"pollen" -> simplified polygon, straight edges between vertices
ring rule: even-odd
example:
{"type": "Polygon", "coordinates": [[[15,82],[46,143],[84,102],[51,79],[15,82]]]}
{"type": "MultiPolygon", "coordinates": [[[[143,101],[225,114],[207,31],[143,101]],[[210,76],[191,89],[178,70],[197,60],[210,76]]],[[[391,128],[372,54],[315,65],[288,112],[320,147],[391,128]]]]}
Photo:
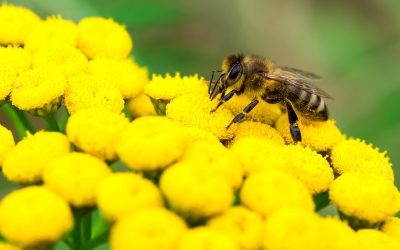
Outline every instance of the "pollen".
{"type": "Polygon", "coordinates": [[[259,138],[267,140],[278,145],[284,145],[285,143],[282,137],[277,130],[266,124],[258,122],[250,121],[245,121],[241,123],[238,126],[237,130],[235,132],[234,142],[242,138],[248,138],[250,137],[255,138],[259,138]]]}

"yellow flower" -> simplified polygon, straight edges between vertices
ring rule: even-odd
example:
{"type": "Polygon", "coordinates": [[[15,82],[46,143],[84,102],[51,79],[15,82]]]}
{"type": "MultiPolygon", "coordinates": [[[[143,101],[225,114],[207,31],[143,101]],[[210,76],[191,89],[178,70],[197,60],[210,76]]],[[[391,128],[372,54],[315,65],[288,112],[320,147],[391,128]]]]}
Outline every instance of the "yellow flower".
{"type": "Polygon", "coordinates": [[[70,78],[67,87],[65,91],[65,105],[69,113],[73,114],[77,111],[82,109],[102,107],[107,108],[113,112],[120,113],[124,106],[123,96],[122,95],[116,86],[113,85],[101,78],[93,75],[86,74],[82,74],[70,78]]]}
{"type": "Polygon", "coordinates": [[[115,173],[104,179],[99,185],[96,195],[97,204],[102,214],[110,221],[114,221],[122,218],[130,213],[137,211],[142,208],[155,207],[159,207],[163,206],[163,202],[161,194],[158,188],[150,181],[136,174],[130,173],[115,173]]]}
{"type": "Polygon", "coordinates": [[[181,162],[165,170],[160,179],[160,187],[168,202],[171,208],[177,211],[185,217],[191,220],[196,221],[203,218],[209,217],[227,210],[233,202],[233,190],[228,182],[222,177],[218,175],[213,175],[208,172],[198,170],[201,168],[194,168],[192,165],[196,163],[188,162],[181,162]]]}
{"type": "Polygon", "coordinates": [[[128,104],[128,110],[130,114],[134,117],[148,116],[152,116],[156,115],[156,113],[153,105],[150,98],[147,95],[143,94],[139,94],[138,96],[131,99],[128,104]]]}
{"type": "Polygon", "coordinates": [[[314,209],[314,205],[312,197],[310,193],[304,185],[293,177],[285,173],[275,170],[271,170],[263,173],[256,173],[251,175],[245,180],[242,188],[240,194],[241,203],[252,210],[264,216],[268,217],[273,213],[281,209],[290,207],[295,208],[303,208],[311,211],[314,209]]]}
{"type": "Polygon", "coordinates": [[[388,250],[396,250],[400,249],[400,243],[391,237],[377,230],[371,229],[362,229],[357,231],[356,235],[360,242],[362,249],[369,250],[379,250],[383,249],[388,250]]]}
{"type": "Polygon", "coordinates": [[[217,101],[211,103],[205,91],[203,94],[189,94],[178,97],[174,99],[167,105],[166,116],[186,127],[195,127],[203,129],[210,132],[220,139],[229,139],[233,137],[236,125],[232,125],[231,129],[225,129],[234,117],[230,112],[222,107],[212,113],[209,112],[217,106],[217,101]]]}
{"type": "Polygon", "coordinates": [[[0,242],[0,250],[23,250],[20,248],[15,246],[2,242],[0,242]]]}
{"type": "Polygon", "coordinates": [[[174,162],[182,155],[186,145],[185,137],[180,126],[177,124],[164,117],[150,116],[149,116],[136,119],[127,126],[121,133],[116,147],[117,153],[121,160],[127,164],[131,168],[135,170],[155,170],[164,168],[174,162]]]}
{"type": "Polygon", "coordinates": [[[33,67],[39,68],[42,67],[50,67],[59,71],[63,73],[67,77],[69,77],[83,72],[87,68],[88,61],[84,54],[78,49],[68,44],[59,42],[57,43],[48,43],[44,44],[41,48],[36,51],[33,58],[33,67]]]}
{"type": "MultiPolygon", "coordinates": [[[[258,105],[246,116],[245,120],[253,120],[271,125],[278,119],[282,112],[279,105],[275,104],[269,104],[261,100],[258,105]]],[[[223,105],[235,115],[239,114],[252,100],[251,98],[245,95],[238,95],[240,96],[235,96],[230,100],[223,105]]]]}
{"type": "Polygon", "coordinates": [[[178,243],[176,249],[179,250],[240,250],[239,245],[230,237],[226,234],[222,232],[209,227],[204,226],[188,230],[187,232],[183,234],[178,243]]]}
{"type": "Polygon", "coordinates": [[[95,206],[95,196],[98,185],[101,181],[107,177],[111,172],[107,165],[102,161],[93,156],[82,153],[72,152],[51,161],[45,169],[43,175],[44,184],[54,191],[74,206],[76,207],[95,206]]]}
{"type": "Polygon", "coordinates": [[[9,4],[3,2],[0,7],[0,44],[4,45],[11,44],[23,44],[27,36],[40,21],[40,18],[35,13],[28,9],[23,7],[16,6],[9,4]]]}
{"type": "Polygon", "coordinates": [[[130,215],[118,220],[112,229],[110,241],[111,249],[116,250],[138,249],[155,250],[170,250],[175,249],[178,240],[187,229],[185,222],[179,217],[173,213],[163,208],[148,208],[133,213],[130,215]]]}
{"type": "Polygon", "coordinates": [[[14,147],[9,150],[4,159],[3,164],[3,173],[10,181],[27,184],[40,182],[42,179],[42,175],[45,168],[48,164],[48,162],[61,156],[67,154],[70,150],[70,145],[66,136],[57,132],[50,132],[40,131],[32,135],[29,134],[14,147]]]}
{"type": "Polygon", "coordinates": [[[331,157],[333,168],[338,174],[342,174],[348,172],[366,172],[375,174],[380,175],[384,177],[393,182],[394,180],[394,176],[391,163],[388,157],[385,152],[381,153],[378,148],[374,148],[371,144],[367,144],[366,142],[359,139],[348,139],[338,144],[332,149],[330,159],[331,157]]]}
{"type": "Polygon", "coordinates": [[[60,16],[51,16],[46,18],[46,20],[39,23],[29,34],[26,39],[24,47],[29,51],[34,52],[40,48],[43,45],[49,42],[56,43],[65,43],[75,48],[77,44],[77,26],[73,21],[64,19],[60,16]]]}
{"type": "Polygon", "coordinates": [[[220,143],[219,139],[211,133],[210,132],[199,128],[193,127],[184,127],[183,130],[183,134],[184,132],[188,142],[188,145],[197,141],[207,141],[216,143],[220,143]]]}
{"type": "Polygon", "coordinates": [[[105,108],[92,108],[90,109],[80,110],[72,115],[68,120],[66,131],[68,137],[72,143],[82,150],[103,160],[115,160],[117,156],[115,150],[117,139],[122,130],[129,124],[129,120],[122,114],[118,114],[105,108]]]}
{"type": "Polygon", "coordinates": [[[72,228],[73,222],[72,214],[68,205],[65,201],[45,187],[33,186],[21,189],[12,192],[3,199],[0,205],[0,233],[8,240],[15,242],[23,247],[33,247],[46,245],[56,241],[72,228]]]}
{"type": "MultiPolygon", "coordinates": [[[[301,132],[302,138],[301,144],[309,147],[316,151],[320,152],[327,151],[346,138],[336,126],[334,120],[329,120],[325,122],[315,122],[300,120],[299,127],[301,132]]],[[[285,139],[287,143],[293,144],[294,143],[289,130],[289,124],[287,115],[283,115],[278,120],[276,124],[277,129],[285,139]]]]}
{"type": "Polygon", "coordinates": [[[356,227],[360,227],[371,226],[382,221],[389,216],[393,215],[400,210],[400,194],[394,184],[381,176],[369,173],[353,172],[345,173],[336,179],[331,186],[329,192],[330,199],[344,215],[350,217],[348,221],[356,227]]]}
{"type": "Polygon", "coordinates": [[[221,143],[217,142],[217,143],[209,141],[199,141],[195,142],[188,146],[182,158],[181,162],[186,162],[189,164],[194,163],[188,167],[197,171],[206,172],[211,175],[218,175],[224,178],[234,189],[238,189],[242,183],[243,175],[243,170],[241,165],[238,160],[236,155],[224,147],[221,143]]]}
{"type": "Polygon", "coordinates": [[[10,46],[6,47],[0,47],[0,68],[4,69],[5,68],[11,69],[13,70],[18,74],[30,69],[32,62],[32,55],[26,50],[22,48],[14,46],[10,46]]]}
{"type": "Polygon", "coordinates": [[[4,67],[0,67],[0,105],[2,104],[4,100],[8,97],[14,86],[16,78],[17,78],[17,73],[13,70],[9,68],[4,67]]]}
{"type": "Polygon", "coordinates": [[[400,218],[396,217],[388,217],[384,222],[381,227],[381,231],[395,239],[399,242],[400,242],[400,218]]]}
{"type": "Polygon", "coordinates": [[[107,19],[100,17],[89,17],[81,20],[78,24],[78,46],[87,56],[90,59],[101,57],[116,59],[124,59],[129,55],[133,47],[133,43],[131,38],[125,27],[117,23],[111,19],[107,19]]]}
{"type": "Polygon", "coordinates": [[[115,85],[120,91],[125,99],[133,98],[137,96],[143,92],[144,85],[148,82],[148,72],[147,68],[141,67],[135,63],[132,59],[119,60],[113,59],[99,58],[89,61],[89,72],[106,80],[110,83],[115,85]]]}
{"type": "Polygon", "coordinates": [[[207,222],[208,226],[215,229],[228,234],[232,238],[240,245],[240,249],[247,250],[254,250],[261,249],[261,245],[263,221],[261,216],[256,213],[251,211],[244,207],[240,206],[236,206],[229,209],[223,213],[212,218],[207,222]]]}
{"type": "Polygon", "coordinates": [[[34,112],[36,114],[40,115],[56,110],[59,105],[61,96],[63,95],[67,84],[66,79],[61,72],[47,68],[41,68],[39,69],[34,69],[21,73],[16,80],[15,86],[11,93],[11,100],[13,105],[22,110],[26,110],[34,112]]]}
{"type": "Polygon", "coordinates": [[[207,86],[205,80],[197,75],[191,76],[182,76],[177,72],[174,77],[168,74],[164,77],[161,75],[153,75],[151,80],[145,87],[145,93],[154,99],[171,100],[179,96],[190,94],[196,94],[207,93],[207,86]]]}
{"type": "Polygon", "coordinates": [[[242,138],[251,137],[259,138],[263,139],[268,140],[278,145],[285,145],[284,141],[282,137],[277,130],[264,123],[249,121],[245,121],[237,125],[237,129],[235,133],[234,142],[242,138]]]}
{"type": "Polygon", "coordinates": [[[5,156],[10,149],[14,147],[15,144],[13,136],[10,130],[9,130],[5,127],[1,125],[0,126],[0,167],[2,166],[5,156]]]}

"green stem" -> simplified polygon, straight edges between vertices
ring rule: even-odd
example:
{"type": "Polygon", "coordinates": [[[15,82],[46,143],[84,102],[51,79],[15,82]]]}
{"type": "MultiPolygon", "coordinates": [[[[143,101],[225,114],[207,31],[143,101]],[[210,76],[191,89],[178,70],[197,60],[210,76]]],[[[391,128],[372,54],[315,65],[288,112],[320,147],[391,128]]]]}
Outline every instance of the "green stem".
{"type": "Polygon", "coordinates": [[[66,125],[69,118],[69,114],[67,110],[65,108],[64,112],[63,112],[59,122],[59,126],[60,132],[65,133],[66,131],[66,125]]]}
{"type": "Polygon", "coordinates": [[[20,110],[16,108],[8,102],[7,102],[3,104],[2,108],[7,115],[11,121],[16,130],[19,137],[21,139],[26,136],[26,131],[28,131],[33,134],[35,131],[34,129],[26,117],[23,111],[20,110]]]}
{"type": "Polygon", "coordinates": [[[88,246],[88,249],[94,249],[101,245],[105,244],[107,241],[109,237],[110,229],[107,227],[103,232],[99,234],[91,240],[88,246]]]}
{"type": "MultiPolygon", "coordinates": [[[[88,213],[90,214],[86,214],[82,219],[82,224],[81,233],[82,233],[81,237],[83,245],[84,246],[88,246],[91,239],[92,231],[92,213],[88,213]]],[[[87,248],[85,247],[85,249],[89,249],[87,248]]]]}
{"type": "Polygon", "coordinates": [[[45,118],[46,124],[45,129],[48,131],[60,131],[56,120],[55,117],[55,113],[52,113],[48,114],[45,118]]]}
{"type": "Polygon", "coordinates": [[[72,236],[74,248],[72,249],[77,250],[82,250],[84,249],[82,243],[82,236],[81,227],[83,215],[79,212],[81,211],[74,211],[74,227],[72,231],[72,236]]]}
{"type": "Polygon", "coordinates": [[[313,197],[315,205],[315,211],[317,211],[317,212],[324,208],[330,204],[329,194],[328,192],[324,192],[319,194],[313,197]]]}

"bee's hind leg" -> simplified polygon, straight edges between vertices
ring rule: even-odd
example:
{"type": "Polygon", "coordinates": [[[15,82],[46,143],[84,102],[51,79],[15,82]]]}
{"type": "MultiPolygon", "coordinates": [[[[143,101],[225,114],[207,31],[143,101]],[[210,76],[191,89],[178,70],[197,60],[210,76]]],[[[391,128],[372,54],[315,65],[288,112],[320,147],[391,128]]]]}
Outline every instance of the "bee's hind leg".
{"type": "Polygon", "coordinates": [[[259,103],[259,100],[255,99],[251,102],[251,103],[246,106],[242,112],[235,116],[235,117],[226,128],[227,130],[233,123],[237,123],[241,121],[245,116],[247,114],[259,103]]]}
{"type": "Polygon", "coordinates": [[[289,122],[290,126],[290,131],[292,138],[293,139],[295,143],[301,141],[302,139],[300,130],[298,126],[298,118],[292,106],[289,101],[286,100],[286,104],[288,115],[289,122]]]}

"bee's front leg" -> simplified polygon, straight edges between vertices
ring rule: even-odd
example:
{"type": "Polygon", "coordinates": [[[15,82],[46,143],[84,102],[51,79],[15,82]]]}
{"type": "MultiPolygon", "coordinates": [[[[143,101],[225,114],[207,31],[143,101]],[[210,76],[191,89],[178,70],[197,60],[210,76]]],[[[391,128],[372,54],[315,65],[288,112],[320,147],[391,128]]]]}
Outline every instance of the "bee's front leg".
{"type": "Polygon", "coordinates": [[[225,95],[225,91],[223,91],[220,99],[219,102],[216,107],[212,110],[211,109],[211,113],[215,112],[221,105],[233,97],[234,94],[238,92],[235,90],[233,90],[229,92],[225,95]]]}
{"type": "Polygon", "coordinates": [[[233,123],[237,123],[241,121],[245,116],[247,114],[259,103],[259,100],[255,99],[252,102],[246,106],[242,112],[235,116],[235,117],[231,122],[226,128],[227,130],[233,123]]]}
{"type": "Polygon", "coordinates": [[[288,115],[289,122],[290,126],[290,131],[292,138],[294,141],[296,143],[302,140],[301,134],[300,130],[298,126],[298,118],[290,102],[286,100],[286,104],[288,115]]]}

